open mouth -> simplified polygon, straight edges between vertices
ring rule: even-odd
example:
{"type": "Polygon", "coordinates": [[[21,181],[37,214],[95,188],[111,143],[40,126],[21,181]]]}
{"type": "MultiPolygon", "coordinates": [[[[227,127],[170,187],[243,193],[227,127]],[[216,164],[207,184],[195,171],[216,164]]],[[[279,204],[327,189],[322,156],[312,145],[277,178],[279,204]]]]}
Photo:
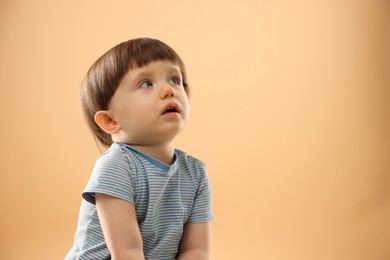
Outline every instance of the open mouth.
{"type": "Polygon", "coordinates": [[[162,114],[173,113],[179,113],[179,110],[177,105],[175,104],[169,104],[165,109],[162,114]]]}

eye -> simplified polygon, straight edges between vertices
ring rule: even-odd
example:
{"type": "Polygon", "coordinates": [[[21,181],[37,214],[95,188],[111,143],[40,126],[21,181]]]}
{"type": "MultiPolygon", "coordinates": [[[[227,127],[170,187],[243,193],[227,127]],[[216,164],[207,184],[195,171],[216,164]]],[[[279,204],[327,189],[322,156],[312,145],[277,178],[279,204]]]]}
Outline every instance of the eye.
{"type": "Polygon", "coordinates": [[[169,81],[169,84],[178,85],[182,84],[181,83],[181,82],[180,78],[175,76],[176,77],[172,77],[169,81]]]}
{"type": "Polygon", "coordinates": [[[149,88],[153,86],[153,83],[149,80],[144,80],[138,84],[138,88],[149,88]]]}

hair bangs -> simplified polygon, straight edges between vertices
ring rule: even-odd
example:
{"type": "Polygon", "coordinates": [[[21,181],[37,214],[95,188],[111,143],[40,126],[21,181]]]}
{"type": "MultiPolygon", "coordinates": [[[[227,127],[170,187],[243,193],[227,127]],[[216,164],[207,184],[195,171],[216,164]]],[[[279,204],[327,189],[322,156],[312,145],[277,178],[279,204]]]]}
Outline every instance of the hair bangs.
{"type": "Polygon", "coordinates": [[[145,66],[154,61],[163,60],[168,60],[174,62],[179,62],[180,58],[175,52],[175,51],[165,44],[157,40],[146,38],[138,40],[140,41],[135,41],[128,45],[127,53],[131,58],[131,62],[127,62],[131,66],[129,69],[136,67],[141,67],[145,66]]]}

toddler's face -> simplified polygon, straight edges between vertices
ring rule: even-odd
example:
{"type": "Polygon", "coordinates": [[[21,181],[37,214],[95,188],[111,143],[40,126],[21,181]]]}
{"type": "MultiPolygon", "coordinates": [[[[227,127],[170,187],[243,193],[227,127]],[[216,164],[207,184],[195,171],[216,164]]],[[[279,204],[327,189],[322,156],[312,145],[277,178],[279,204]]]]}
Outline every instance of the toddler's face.
{"type": "Polygon", "coordinates": [[[174,137],[183,130],[187,122],[189,115],[189,105],[188,98],[182,83],[182,76],[179,66],[170,61],[164,60],[154,61],[145,66],[139,68],[135,68],[126,73],[110,102],[109,109],[113,114],[116,121],[120,126],[120,131],[117,142],[122,142],[135,145],[152,145],[173,140],[174,137]]]}

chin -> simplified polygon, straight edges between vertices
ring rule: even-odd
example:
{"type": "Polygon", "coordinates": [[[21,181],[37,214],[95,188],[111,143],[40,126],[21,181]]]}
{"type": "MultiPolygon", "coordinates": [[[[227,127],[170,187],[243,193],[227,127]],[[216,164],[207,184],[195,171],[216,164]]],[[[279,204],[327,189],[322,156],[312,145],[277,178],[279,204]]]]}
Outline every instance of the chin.
{"type": "Polygon", "coordinates": [[[174,138],[178,135],[183,131],[185,127],[184,126],[182,127],[177,127],[169,129],[168,129],[162,133],[162,135],[166,135],[167,137],[171,137],[167,139],[171,139],[174,138]]]}

